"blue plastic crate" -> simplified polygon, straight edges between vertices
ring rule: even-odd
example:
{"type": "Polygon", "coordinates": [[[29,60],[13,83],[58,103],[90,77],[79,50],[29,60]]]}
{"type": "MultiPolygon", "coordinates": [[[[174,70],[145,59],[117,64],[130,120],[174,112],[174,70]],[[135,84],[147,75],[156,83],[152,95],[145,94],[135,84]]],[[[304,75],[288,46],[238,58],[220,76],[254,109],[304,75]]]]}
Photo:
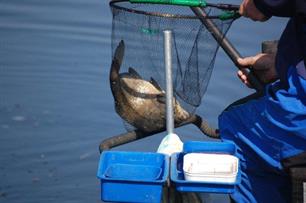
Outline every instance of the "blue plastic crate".
{"type": "Polygon", "coordinates": [[[203,142],[193,141],[184,144],[184,152],[180,153],[176,153],[171,156],[171,178],[172,184],[175,183],[176,190],[184,192],[196,192],[219,193],[231,193],[235,191],[235,185],[240,184],[241,175],[239,168],[237,176],[235,183],[227,183],[207,182],[189,181],[184,179],[183,164],[183,158],[186,153],[196,152],[215,153],[222,153],[234,155],[236,151],[236,148],[234,144],[229,142],[203,142]]]}
{"type": "Polygon", "coordinates": [[[160,202],[161,200],[163,186],[167,179],[169,174],[169,157],[163,154],[146,152],[134,152],[112,151],[106,151],[101,154],[99,164],[97,176],[101,181],[101,198],[103,201],[114,202],[160,202]]]}

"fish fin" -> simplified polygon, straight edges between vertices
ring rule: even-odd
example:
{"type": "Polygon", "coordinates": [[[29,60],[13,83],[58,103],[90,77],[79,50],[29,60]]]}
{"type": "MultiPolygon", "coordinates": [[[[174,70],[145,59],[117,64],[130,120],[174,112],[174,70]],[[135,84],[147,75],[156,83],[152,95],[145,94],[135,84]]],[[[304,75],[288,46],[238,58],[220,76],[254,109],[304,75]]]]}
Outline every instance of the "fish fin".
{"type": "Polygon", "coordinates": [[[151,77],[150,79],[150,83],[157,89],[162,92],[164,92],[158,83],[155,79],[151,77]]]}
{"type": "Polygon", "coordinates": [[[130,75],[131,74],[134,78],[138,79],[142,79],[142,78],[139,74],[134,68],[130,67],[129,67],[128,71],[130,75]]]}
{"type": "Polygon", "coordinates": [[[157,95],[157,101],[161,103],[166,104],[166,97],[165,93],[160,93],[162,94],[157,95]]]}

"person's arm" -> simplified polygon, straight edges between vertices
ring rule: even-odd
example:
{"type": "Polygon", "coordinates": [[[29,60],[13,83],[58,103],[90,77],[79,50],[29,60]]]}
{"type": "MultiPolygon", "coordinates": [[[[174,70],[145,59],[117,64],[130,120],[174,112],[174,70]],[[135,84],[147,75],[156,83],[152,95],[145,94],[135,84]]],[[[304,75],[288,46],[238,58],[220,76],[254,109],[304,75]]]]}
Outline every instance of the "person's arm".
{"type": "Polygon", "coordinates": [[[243,0],[243,1],[240,6],[239,13],[243,16],[251,19],[255,21],[265,21],[271,17],[272,16],[287,17],[291,17],[295,14],[296,10],[296,1],[300,1],[298,0],[243,0]]]}
{"type": "MultiPolygon", "coordinates": [[[[295,11],[295,0],[243,0],[240,6],[239,13],[243,16],[251,19],[255,21],[264,21],[270,18],[272,15],[279,16],[293,15],[295,11]]],[[[278,77],[275,67],[275,54],[258,54],[258,55],[250,57],[243,58],[238,60],[238,63],[242,66],[248,67],[248,66],[252,67],[254,72],[262,83],[266,84],[275,81],[278,77]]],[[[251,87],[246,75],[242,71],[238,71],[238,76],[242,82],[246,84],[247,86],[251,87]]]]}
{"type": "Polygon", "coordinates": [[[261,13],[268,17],[274,16],[285,17],[291,17],[294,15],[295,11],[295,1],[297,0],[253,0],[256,7],[261,13]]]}

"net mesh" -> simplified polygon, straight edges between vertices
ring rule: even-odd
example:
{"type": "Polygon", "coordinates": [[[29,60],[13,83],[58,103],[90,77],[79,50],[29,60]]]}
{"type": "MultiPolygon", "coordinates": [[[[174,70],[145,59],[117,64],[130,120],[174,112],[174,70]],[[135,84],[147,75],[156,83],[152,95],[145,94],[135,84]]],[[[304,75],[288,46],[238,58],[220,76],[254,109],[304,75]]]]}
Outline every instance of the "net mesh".
{"type": "MultiPolygon", "coordinates": [[[[152,77],[164,91],[166,85],[165,78],[163,32],[165,30],[171,30],[173,34],[172,51],[172,73],[174,93],[175,98],[186,111],[192,114],[201,103],[202,98],[207,88],[214,64],[217,51],[219,46],[210,33],[193,13],[189,7],[169,5],[147,4],[134,4],[124,1],[117,1],[110,4],[113,16],[112,27],[112,48],[113,58],[117,46],[122,39],[125,44],[125,49],[124,58],[119,72],[128,72],[128,68],[132,67],[145,80],[150,81],[152,77]]],[[[209,7],[205,8],[208,15],[219,29],[225,35],[234,19],[222,20],[218,19],[217,16],[221,15],[224,11],[216,8],[209,7]]]]}

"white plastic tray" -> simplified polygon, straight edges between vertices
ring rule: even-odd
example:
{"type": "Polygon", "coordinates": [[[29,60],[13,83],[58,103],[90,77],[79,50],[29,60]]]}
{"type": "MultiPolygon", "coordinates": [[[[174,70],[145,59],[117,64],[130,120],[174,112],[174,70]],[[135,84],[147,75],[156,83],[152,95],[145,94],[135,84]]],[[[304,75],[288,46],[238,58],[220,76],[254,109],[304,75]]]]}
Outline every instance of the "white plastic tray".
{"type": "Polygon", "coordinates": [[[239,162],[238,158],[232,155],[226,154],[199,153],[187,153],[183,158],[183,168],[185,179],[191,181],[211,182],[226,183],[232,183],[236,181],[238,170],[239,162]]]}

